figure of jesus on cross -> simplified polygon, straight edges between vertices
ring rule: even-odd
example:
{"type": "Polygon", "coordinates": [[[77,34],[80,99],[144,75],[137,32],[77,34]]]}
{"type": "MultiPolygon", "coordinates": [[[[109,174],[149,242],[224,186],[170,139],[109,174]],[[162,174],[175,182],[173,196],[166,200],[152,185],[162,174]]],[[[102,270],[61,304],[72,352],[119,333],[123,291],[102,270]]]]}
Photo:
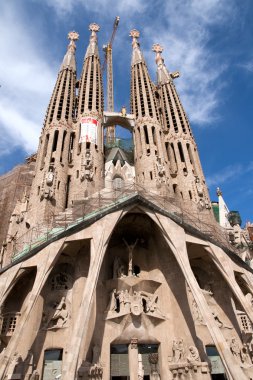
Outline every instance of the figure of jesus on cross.
{"type": "Polygon", "coordinates": [[[123,237],[123,242],[124,242],[128,249],[129,258],[128,263],[128,276],[132,276],[133,274],[133,252],[135,247],[138,242],[139,239],[137,238],[135,242],[132,244],[128,244],[127,242],[123,237]]]}

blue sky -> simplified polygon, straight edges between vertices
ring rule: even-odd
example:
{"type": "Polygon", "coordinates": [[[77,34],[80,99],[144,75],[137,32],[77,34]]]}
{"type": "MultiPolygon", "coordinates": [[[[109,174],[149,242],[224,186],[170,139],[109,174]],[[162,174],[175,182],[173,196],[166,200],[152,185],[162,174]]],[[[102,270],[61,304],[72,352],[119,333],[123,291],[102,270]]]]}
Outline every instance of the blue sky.
{"type": "Polygon", "coordinates": [[[215,190],[218,185],[222,189],[224,198],[230,210],[239,210],[244,221],[253,220],[253,158],[252,154],[253,118],[253,2],[249,0],[150,0],[14,0],[2,1],[0,17],[0,43],[1,49],[0,74],[0,174],[4,173],[37,149],[38,139],[46,110],[67,44],[66,37],[69,31],[76,30],[80,35],[77,45],[77,57],[78,75],[80,75],[83,59],[89,36],[88,24],[96,21],[101,27],[99,34],[100,53],[103,57],[102,45],[109,41],[115,16],[120,15],[120,23],[113,47],[114,75],[115,109],[120,109],[123,104],[129,108],[131,45],[129,32],[133,27],[141,32],[140,43],[153,80],[155,80],[155,69],[154,54],[151,50],[153,43],[160,42],[164,48],[165,65],[172,71],[179,70],[182,76],[176,80],[177,88],[190,121],[197,143],[203,168],[210,191],[211,199],[216,200],[215,190]]]}

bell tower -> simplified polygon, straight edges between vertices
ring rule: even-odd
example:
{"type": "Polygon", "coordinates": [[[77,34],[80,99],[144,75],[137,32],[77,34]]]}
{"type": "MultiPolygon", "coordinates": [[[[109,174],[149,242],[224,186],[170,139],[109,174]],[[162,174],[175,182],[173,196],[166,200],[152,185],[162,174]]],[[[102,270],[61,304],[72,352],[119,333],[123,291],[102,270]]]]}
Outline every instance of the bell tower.
{"type": "Polygon", "coordinates": [[[37,157],[37,161],[34,180],[32,186],[30,200],[30,208],[33,221],[41,222],[64,210],[66,202],[66,190],[68,178],[68,148],[72,133],[72,127],[75,116],[75,98],[76,76],[76,66],[75,53],[76,47],[75,42],[79,36],[77,32],[71,32],[67,35],[70,42],[63,60],[46,114],[45,120],[40,139],[37,157]]]}
{"type": "Polygon", "coordinates": [[[85,198],[91,195],[95,192],[102,189],[104,181],[103,177],[104,173],[103,140],[103,135],[102,122],[104,103],[101,70],[97,40],[97,33],[100,29],[99,25],[93,23],[88,27],[91,32],[90,41],[84,59],[83,67],[80,80],[78,83],[79,87],[77,103],[77,111],[75,129],[75,134],[73,134],[73,150],[69,180],[69,199],[68,206],[71,201],[85,198]]]}
{"type": "Polygon", "coordinates": [[[179,72],[170,73],[165,66],[163,58],[161,54],[163,50],[160,44],[154,44],[152,50],[156,53],[157,76],[159,99],[159,105],[162,116],[164,146],[166,151],[166,159],[169,164],[169,169],[174,196],[182,199],[184,203],[196,204],[201,208],[210,208],[210,202],[205,180],[200,162],[196,144],[191,130],[189,122],[178,95],[175,87],[174,80],[179,77],[179,72]]]}
{"type": "Polygon", "coordinates": [[[164,146],[162,143],[162,130],[158,112],[158,108],[157,101],[155,97],[155,87],[150,78],[146,64],[139,45],[138,39],[140,34],[135,28],[129,33],[133,40],[132,45],[133,49],[131,67],[131,113],[135,115],[136,119],[136,123],[134,129],[135,157],[136,183],[150,190],[160,192],[161,188],[167,188],[169,183],[169,169],[164,146]]]}

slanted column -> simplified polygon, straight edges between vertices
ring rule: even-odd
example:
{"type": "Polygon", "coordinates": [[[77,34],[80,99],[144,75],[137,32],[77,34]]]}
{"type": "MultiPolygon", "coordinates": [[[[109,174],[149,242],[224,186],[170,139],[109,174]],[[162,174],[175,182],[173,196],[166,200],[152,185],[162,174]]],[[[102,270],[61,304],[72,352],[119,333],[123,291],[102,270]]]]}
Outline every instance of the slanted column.
{"type": "Polygon", "coordinates": [[[184,230],[172,221],[160,215],[157,215],[160,221],[163,231],[163,235],[179,266],[191,291],[205,323],[223,362],[227,375],[230,380],[246,380],[247,378],[240,366],[236,363],[225,338],[216,323],[204,296],[196,280],[191,268],[188,257],[184,230]]]}

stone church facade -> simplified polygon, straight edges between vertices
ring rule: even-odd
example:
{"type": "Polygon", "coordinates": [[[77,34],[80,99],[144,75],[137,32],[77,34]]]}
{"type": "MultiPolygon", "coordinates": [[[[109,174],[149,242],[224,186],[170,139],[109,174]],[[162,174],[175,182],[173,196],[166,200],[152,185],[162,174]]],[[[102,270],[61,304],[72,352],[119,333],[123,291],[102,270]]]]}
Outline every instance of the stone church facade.
{"type": "Polygon", "coordinates": [[[0,334],[0,379],[70,380],[79,379],[108,380],[227,379],[240,380],[253,379],[253,351],[252,334],[253,312],[253,272],[234,247],[230,245],[223,228],[215,221],[194,137],[174,83],[179,73],[171,73],[165,66],[160,44],[153,45],[157,67],[157,83],[152,82],[139,42],[139,32],[135,29],[130,32],[132,39],[131,84],[131,112],[104,112],[103,88],[97,38],[99,25],[90,24],[91,35],[84,59],[81,77],[77,80],[75,57],[77,32],[69,32],[70,42],[63,60],[49,104],[39,142],[33,179],[28,191],[17,203],[10,218],[8,232],[1,249],[0,298],[1,305],[0,334]],[[118,124],[131,132],[133,139],[133,150],[124,149],[118,144],[108,147],[104,142],[104,129],[118,124]]]}

